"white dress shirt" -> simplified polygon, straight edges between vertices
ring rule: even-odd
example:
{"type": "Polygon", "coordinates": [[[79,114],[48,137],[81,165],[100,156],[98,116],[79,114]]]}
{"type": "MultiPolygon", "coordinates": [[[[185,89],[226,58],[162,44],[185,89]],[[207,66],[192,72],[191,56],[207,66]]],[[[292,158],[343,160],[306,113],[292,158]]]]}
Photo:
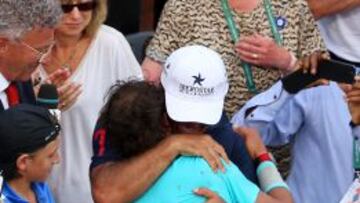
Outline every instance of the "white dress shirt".
{"type": "Polygon", "coordinates": [[[9,85],[10,84],[8,80],[0,73],[0,98],[3,108],[5,109],[9,108],[7,96],[5,92],[5,91],[9,85]]]}

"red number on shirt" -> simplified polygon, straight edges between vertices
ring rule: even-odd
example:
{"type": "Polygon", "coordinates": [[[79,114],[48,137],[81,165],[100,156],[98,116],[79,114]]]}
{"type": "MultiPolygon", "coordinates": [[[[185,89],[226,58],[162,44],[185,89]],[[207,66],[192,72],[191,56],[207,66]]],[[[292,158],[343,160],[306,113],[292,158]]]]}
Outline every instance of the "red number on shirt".
{"type": "Polygon", "coordinates": [[[97,155],[99,156],[103,156],[105,151],[105,147],[106,135],[106,130],[102,128],[95,132],[94,138],[98,141],[99,148],[98,149],[97,155]]]}

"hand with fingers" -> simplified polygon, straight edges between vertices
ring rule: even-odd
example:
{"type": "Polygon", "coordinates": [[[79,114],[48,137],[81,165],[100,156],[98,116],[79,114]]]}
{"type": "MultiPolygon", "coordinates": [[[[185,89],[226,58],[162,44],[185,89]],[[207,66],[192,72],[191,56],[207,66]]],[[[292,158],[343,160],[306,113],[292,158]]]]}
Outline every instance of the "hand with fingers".
{"type": "Polygon", "coordinates": [[[222,161],[223,159],[226,163],[230,162],[228,157],[223,147],[214,140],[208,135],[175,135],[170,137],[173,148],[174,147],[178,154],[185,155],[190,156],[188,155],[195,156],[200,156],[205,159],[210,166],[216,173],[219,169],[224,172],[225,168],[222,161]]]}
{"type": "Polygon", "coordinates": [[[198,188],[194,190],[194,193],[197,195],[205,197],[207,199],[206,203],[225,203],[224,201],[217,193],[210,190],[206,188],[198,188]]]}
{"type": "Polygon", "coordinates": [[[311,74],[315,75],[317,72],[318,63],[320,60],[329,59],[329,56],[324,52],[316,51],[311,54],[307,56],[305,56],[298,60],[295,66],[295,69],[303,69],[303,72],[306,73],[310,72],[311,74]]]}
{"type": "Polygon", "coordinates": [[[276,43],[273,39],[259,34],[252,34],[254,35],[242,37],[235,46],[235,48],[241,60],[254,65],[264,67],[273,67],[286,72],[291,69],[292,69],[295,64],[296,58],[287,50],[285,48],[278,45],[276,43]]]}
{"type": "Polygon", "coordinates": [[[41,84],[45,83],[49,84],[53,84],[56,85],[59,95],[59,108],[62,112],[70,108],[76,101],[78,97],[81,93],[82,92],[80,84],[76,84],[68,80],[71,74],[69,70],[60,68],[48,75],[48,77],[44,79],[36,86],[34,86],[34,91],[37,92],[41,84]]]}
{"type": "Polygon", "coordinates": [[[360,78],[358,77],[356,77],[356,82],[352,85],[344,85],[342,89],[343,89],[346,94],[346,99],[348,103],[350,112],[352,116],[352,122],[357,125],[360,125],[360,78]]]}
{"type": "Polygon", "coordinates": [[[52,73],[46,78],[42,78],[41,75],[40,71],[38,68],[32,75],[32,82],[35,94],[36,95],[37,95],[41,85],[44,84],[53,84],[57,86],[58,87],[64,83],[70,76],[70,72],[67,70],[62,69],[58,69],[52,73]]]}
{"type": "Polygon", "coordinates": [[[76,101],[81,93],[82,93],[82,88],[81,90],[82,85],[81,84],[77,84],[73,82],[69,81],[67,81],[59,87],[58,85],[59,101],[59,108],[61,111],[65,111],[69,109],[76,101]]]}
{"type": "Polygon", "coordinates": [[[48,75],[49,76],[45,79],[45,83],[50,83],[56,85],[58,87],[62,86],[69,78],[71,75],[70,71],[67,69],[60,68],[48,75]]]}
{"type": "MultiPolygon", "coordinates": [[[[318,63],[320,60],[329,59],[327,53],[317,51],[307,56],[305,56],[299,59],[296,64],[295,66],[295,70],[302,69],[303,71],[303,73],[309,73],[315,75],[317,72],[318,63]]],[[[328,85],[329,83],[329,81],[325,79],[319,79],[312,83],[307,86],[307,88],[320,86],[321,85],[328,85]]]]}
{"type": "Polygon", "coordinates": [[[267,153],[267,150],[257,130],[253,128],[241,127],[237,126],[233,126],[234,131],[238,134],[244,139],[246,147],[251,157],[255,160],[258,156],[262,154],[267,153]]]}

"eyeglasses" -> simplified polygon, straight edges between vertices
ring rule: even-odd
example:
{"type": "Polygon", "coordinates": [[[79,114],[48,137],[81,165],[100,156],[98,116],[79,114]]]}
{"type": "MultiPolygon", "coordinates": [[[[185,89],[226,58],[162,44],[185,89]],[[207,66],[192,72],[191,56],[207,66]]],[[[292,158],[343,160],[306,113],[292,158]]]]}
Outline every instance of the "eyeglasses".
{"type": "Polygon", "coordinates": [[[51,48],[54,44],[55,43],[54,41],[47,45],[40,48],[35,48],[32,46],[23,41],[20,41],[21,44],[28,48],[37,53],[39,60],[39,62],[42,62],[44,58],[49,52],[51,48]]]}
{"type": "Polygon", "coordinates": [[[84,11],[82,12],[93,10],[95,8],[96,4],[94,1],[89,1],[91,2],[87,2],[75,4],[62,4],[61,6],[64,13],[68,13],[72,12],[75,7],[80,11],[84,11]]]}

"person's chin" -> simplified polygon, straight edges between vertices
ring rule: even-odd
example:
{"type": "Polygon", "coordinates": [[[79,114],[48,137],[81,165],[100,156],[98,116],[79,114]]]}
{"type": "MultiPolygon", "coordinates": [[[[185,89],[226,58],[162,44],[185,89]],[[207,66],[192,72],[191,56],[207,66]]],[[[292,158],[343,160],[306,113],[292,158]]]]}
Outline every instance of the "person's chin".
{"type": "Polygon", "coordinates": [[[67,27],[68,28],[63,31],[68,35],[77,35],[83,32],[84,29],[82,25],[75,25],[71,26],[67,26],[67,27]]]}
{"type": "Polygon", "coordinates": [[[27,76],[22,76],[16,79],[16,81],[25,82],[29,80],[30,80],[31,76],[29,75],[25,75],[27,76]]]}
{"type": "Polygon", "coordinates": [[[33,64],[35,65],[28,66],[26,70],[26,72],[24,72],[20,75],[19,76],[16,80],[19,81],[27,81],[31,79],[31,76],[32,74],[35,70],[37,68],[37,64],[33,64]]]}
{"type": "Polygon", "coordinates": [[[24,73],[22,74],[12,78],[11,81],[15,81],[24,82],[30,80],[31,76],[31,74],[26,74],[24,73]]]}

